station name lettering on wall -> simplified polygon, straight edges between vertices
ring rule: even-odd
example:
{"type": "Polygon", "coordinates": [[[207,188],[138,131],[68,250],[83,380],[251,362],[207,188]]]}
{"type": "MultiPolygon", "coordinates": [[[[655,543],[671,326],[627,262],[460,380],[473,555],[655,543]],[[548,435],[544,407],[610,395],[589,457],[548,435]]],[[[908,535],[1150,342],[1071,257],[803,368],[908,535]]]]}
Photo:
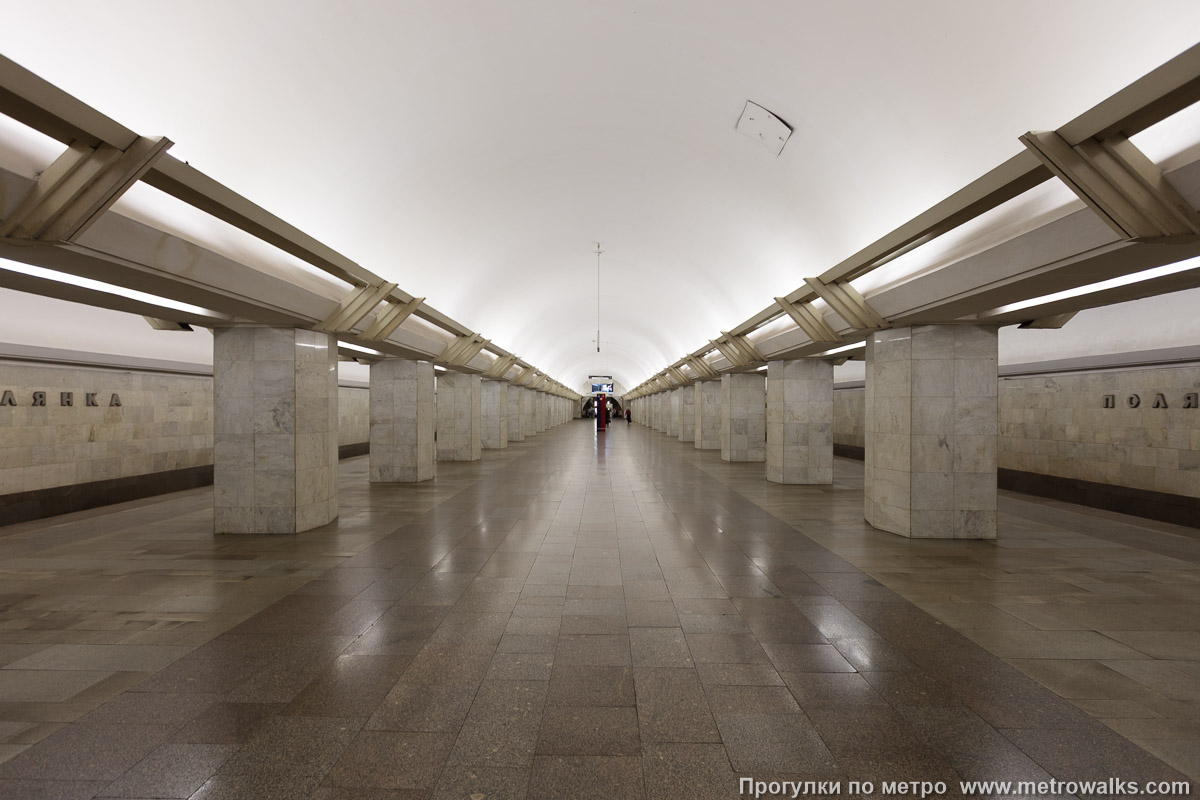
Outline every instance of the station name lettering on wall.
{"type": "MultiPolygon", "coordinates": [[[[50,393],[43,391],[33,391],[31,395],[30,405],[36,407],[48,406],[47,399],[50,393]]],[[[58,406],[70,407],[75,405],[75,392],[58,392],[58,406]]],[[[10,390],[4,390],[0,398],[0,406],[14,406],[19,405],[14,392],[10,390]]],[[[98,392],[85,392],[83,406],[99,407],[100,403],[97,398],[98,392]]],[[[113,392],[109,397],[107,405],[111,407],[118,407],[122,406],[119,394],[113,392]]]]}
{"type": "MultiPolygon", "coordinates": [[[[1176,406],[1186,409],[1193,409],[1200,408],[1200,393],[1190,392],[1182,395],[1181,405],[1176,406]]],[[[1156,409],[1170,409],[1172,405],[1163,393],[1156,393],[1149,407],[1156,409]]],[[[1144,402],[1139,394],[1129,394],[1122,402],[1123,407],[1132,408],[1140,408],[1144,402]]],[[[1103,408],[1118,408],[1118,402],[1115,394],[1105,394],[1103,398],[1103,408]]]]}

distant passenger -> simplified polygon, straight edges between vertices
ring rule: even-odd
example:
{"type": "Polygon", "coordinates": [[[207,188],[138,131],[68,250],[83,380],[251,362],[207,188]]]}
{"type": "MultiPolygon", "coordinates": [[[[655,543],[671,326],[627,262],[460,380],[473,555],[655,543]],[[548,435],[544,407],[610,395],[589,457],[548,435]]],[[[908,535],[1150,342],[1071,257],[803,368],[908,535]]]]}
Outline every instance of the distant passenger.
{"type": "Polygon", "coordinates": [[[625,417],[627,424],[631,424],[631,411],[628,407],[625,410],[625,417]]]}

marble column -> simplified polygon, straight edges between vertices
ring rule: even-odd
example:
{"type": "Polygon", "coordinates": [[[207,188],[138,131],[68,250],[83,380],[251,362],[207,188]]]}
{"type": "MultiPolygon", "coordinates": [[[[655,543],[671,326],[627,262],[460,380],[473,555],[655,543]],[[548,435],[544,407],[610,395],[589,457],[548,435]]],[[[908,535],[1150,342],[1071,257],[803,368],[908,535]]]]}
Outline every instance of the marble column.
{"type": "Polygon", "coordinates": [[[669,428],[670,410],[669,395],[665,392],[659,392],[655,397],[657,406],[656,413],[656,430],[665,433],[669,428]]]}
{"type": "Polygon", "coordinates": [[[535,424],[536,410],[536,392],[523,386],[521,389],[524,401],[522,428],[524,438],[529,438],[537,433],[535,424]]]}
{"type": "Polygon", "coordinates": [[[722,376],[721,447],[721,457],[723,461],[744,462],[762,462],[766,460],[766,413],[765,378],[761,372],[726,374],[722,376]]]}
{"type": "Polygon", "coordinates": [[[338,405],[336,341],[329,334],[291,328],[237,327],[214,329],[214,533],[290,534],[326,525],[338,516],[338,405]]]}
{"type": "Polygon", "coordinates": [[[437,377],[436,391],[437,445],[436,453],[438,461],[472,461],[481,459],[481,379],[479,375],[450,372],[444,372],[437,377]]]}
{"type": "Polygon", "coordinates": [[[502,381],[485,380],[481,381],[481,448],[486,449],[506,449],[509,441],[508,422],[508,384],[502,381]]]}
{"type": "Polygon", "coordinates": [[[865,400],[865,518],[871,526],[909,538],[996,538],[996,460],[998,420],[997,328],[990,326],[959,325],[928,325],[874,332],[868,340],[865,400]]]}
{"type": "Polygon", "coordinates": [[[829,484],[833,482],[833,363],[818,359],[769,362],[767,372],[767,427],[766,480],[784,484],[829,484]]]}
{"type": "Polygon", "coordinates": [[[507,392],[508,402],[508,438],[509,442],[524,440],[525,404],[525,390],[521,387],[509,384],[507,392]]]}
{"type": "Polygon", "coordinates": [[[682,442],[695,442],[695,405],[696,391],[693,384],[676,389],[676,393],[679,399],[680,409],[678,438],[682,442]]]}
{"type": "Polygon", "coordinates": [[[668,415],[668,424],[666,432],[669,436],[677,438],[679,434],[681,409],[679,393],[682,389],[675,389],[666,393],[669,412],[668,415]]]}
{"type": "Polygon", "coordinates": [[[388,358],[370,365],[370,428],[369,481],[375,483],[403,482],[408,483],[428,480],[435,476],[435,442],[434,365],[430,362],[388,358]]]}
{"type": "Polygon", "coordinates": [[[694,441],[696,449],[717,450],[721,449],[722,385],[720,381],[699,381],[694,384],[695,397],[694,410],[694,441]]]}

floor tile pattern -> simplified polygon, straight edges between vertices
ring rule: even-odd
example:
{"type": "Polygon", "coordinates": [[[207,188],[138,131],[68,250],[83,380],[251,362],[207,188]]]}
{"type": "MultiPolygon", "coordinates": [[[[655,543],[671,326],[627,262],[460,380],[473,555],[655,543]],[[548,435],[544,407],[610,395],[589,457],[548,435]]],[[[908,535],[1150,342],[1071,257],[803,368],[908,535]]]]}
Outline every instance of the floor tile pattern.
{"type": "Polygon", "coordinates": [[[479,462],[440,464],[436,480],[416,485],[370,486],[365,457],[341,464],[341,518],[332,526],[294,536],[212,536],[211,491],[197,490],[0,530],[0,798],[378,798],[401,799],[737,798],[739,776],[768,780],[946,780],[956,796],[958,779],[1184,779],[1200,778],[1200,541],[1194,531],[1016,495],[1003,495],[996,542],[908,540],[872,530],[862,522],[862,465],[839,459],[833,486],[779,486],[763,480],[763,464],[734,464],[642,427],[619,425],[602,436],[578,421],[490,452],[479,462]]]}

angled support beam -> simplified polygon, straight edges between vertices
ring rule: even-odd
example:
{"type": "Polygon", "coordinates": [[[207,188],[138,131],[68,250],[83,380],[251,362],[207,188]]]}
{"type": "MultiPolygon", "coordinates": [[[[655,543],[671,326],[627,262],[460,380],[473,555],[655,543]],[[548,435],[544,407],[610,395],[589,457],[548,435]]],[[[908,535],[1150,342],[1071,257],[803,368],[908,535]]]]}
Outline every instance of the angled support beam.
{"type": "Polygon", "coordinates": [[[423,303],[425,298],[415,297],[405,303],[400,303],[393,301],[389,301],[386,309],[375,317],[362,336],[363,339],[374,341],[384,341],[423,303]]]}
{"type": "Polygon", "coordinates": [[[155,330],[168,331],[180,331],[189,332],[193,331],[193,327],[186,323],[172,321],[143,315],[143,319],[155,330]]]}
{"type": "Polygon", "coordinates": [[[758,349],[754,343],[744,336],[733,334],[727,331],[722,331],[722,338],[711,342],[736,366],[744,366],[757,362],[766,362],[765,356],[758,349]]]}
{"type": "Polygon", "coordinates": [[[360,286],[347,294],[334,312],[316,326],[314,330],[332,333],[348,333],[379,305],[396,287],[396,283],[380,283],[380,284],[360,286]]]}
{"type": "Polygon", "coordinates": [[[839,343],[843,341],[842,337],[825,321],[824,317],[813,308],[810,303],[793,303],[784,297],[776,297],[775,301],[779,306],[812,341],[818,343],[839,343]]]}
{"type": "Polygon", "coordinates": [[[685,385],[691,382],[691,380],[680,368],[672,366],[667,368],[667,371],[671,378],[679,385],[685,385]]]}
{"type": "Polygon", "coordinates": [[[745,358],[741,352],[731,345],[715,340],[709,340],[725,357],[729,362],[735,366],[743,366],[746,362],[745,358]]]}
{"type": "Polygon", "coordinates": [[[484,377],[490,379],[500,379],[506,374],[517,361],[518,357],[510,354],[496,359],[493,363],[483,374],[484,377]]]}
{"type": "Polygon", "coordinates": [[[1055,131],[1028,132],[1019,139],[1058,177],[1124,240],[1157,243],[1191,242],[1200,236],[1200,215],[1165,179],[1160,169],[1124,136],[1117,134],[1104,139],[1089,138],[1072,147],[1055,131]]]}
{"type": "Polygon", "coordinates": [[[875,311],[851,284],[844,282],[825,283],[818,278],[806,278],[806,283],[818,296],[824,300],[849,324],[857,330],[877,330],[885,328],[888,324],[875,311]]]}
{"type": "Polygon", "coordinates": [[[711,379],[720,376],[703,358],[688,356],[683,360],[698,379],[711,379]]]}
{"type": "Polygon", "coordinates": [[[0,228],[0,236],[14,240],[49,242],[74,242],[123,194],[147,172],[172,144],[167,138],[138,137],[123,151],[107,144],[101,144],[95,148],[75,142],[40,175],[35,186],[0,228]]]}
{"type": "Polygon", "coordinates": [[[1049,316],[1020,323],[1018,327],[1022,329],[1061,329],[1079,312],[1075,311],[1065,313],[1049,316]]]}
{"type": "Polygon", "coordinates": [[[470,362],[489,342],[477,333],[458,337],[447,345],[435,361],[447,366],[463,366],[470,362]]]}

